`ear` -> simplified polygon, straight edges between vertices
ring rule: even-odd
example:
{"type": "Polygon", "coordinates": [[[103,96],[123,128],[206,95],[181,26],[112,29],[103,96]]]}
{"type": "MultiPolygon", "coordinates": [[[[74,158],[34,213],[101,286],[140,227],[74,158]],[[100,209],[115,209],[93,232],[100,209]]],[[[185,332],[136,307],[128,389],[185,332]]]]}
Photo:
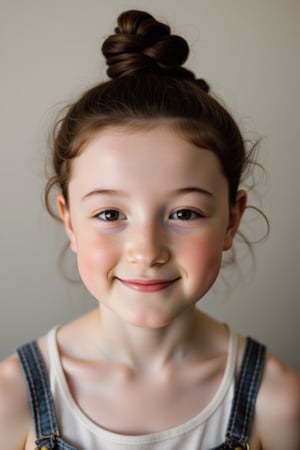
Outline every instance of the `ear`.
{"type": "Polygon", "coordinates": [[[68,236],[70,243],[70,247],[73,252],[76,253],[77,251],[75,235],[73,229],[70,213],[69,209],[66,204],[65,197],[61,194],[60,193],[57,197],[57,203],[59,214],[61,218],[68,236]]]}
{"type": "Polygon", "coordinates": [[[230,206],[230,211],[229,215],[228,228],[227,227],[224,243],[223,250],[229,250],[232,246],[234,238],[237,232],[244,212],[247,205],[247,194],[245,190],[241,190],[237,192],[236,200],[235,204],[230,206]]]}

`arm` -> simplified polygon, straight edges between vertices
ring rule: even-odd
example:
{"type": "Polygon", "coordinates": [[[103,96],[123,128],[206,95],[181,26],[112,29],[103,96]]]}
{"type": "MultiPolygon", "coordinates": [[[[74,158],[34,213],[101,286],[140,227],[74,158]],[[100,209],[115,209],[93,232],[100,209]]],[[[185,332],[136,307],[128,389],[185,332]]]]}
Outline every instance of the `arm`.
{"type": "Polygon", "coordinates": [[[17,356],[13,355],[0,363],[0,426],[1,448],[12,450],[24,450],[27,436],[32,424],[30,408],[25,383],[20,365],[17,356]]]}
{"type": "Polygon", "coordinates": [[[300,450],[300,377],[276,358],[272,356],[268,356],[266,363],[265,371],[257,400],[256,413],[256,422],[262,450],[281,450],[285,449],[292,450],[300,450]]]}

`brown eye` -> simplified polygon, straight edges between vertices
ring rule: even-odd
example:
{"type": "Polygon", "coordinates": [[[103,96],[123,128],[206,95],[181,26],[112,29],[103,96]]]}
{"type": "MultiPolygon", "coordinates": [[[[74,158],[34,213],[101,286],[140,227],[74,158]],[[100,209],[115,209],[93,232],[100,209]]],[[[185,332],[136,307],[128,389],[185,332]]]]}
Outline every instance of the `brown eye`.
{"type": "Polygon", "coordinates": [[[101,220],[106,221],[113,221],[124,220],[125,218],[125,216],[123,214],[116,210],[112,209],[108,209],[108,210],[103,211],[97,215],[101,220]]]}
{"type": "Polygon", "coordinates": [[[197,212],[190,209],[181,209],[176,211],[171,215],[171,219],[175,220],[179,220],[186,221],[196,219],[202,216],[197,212]]]}

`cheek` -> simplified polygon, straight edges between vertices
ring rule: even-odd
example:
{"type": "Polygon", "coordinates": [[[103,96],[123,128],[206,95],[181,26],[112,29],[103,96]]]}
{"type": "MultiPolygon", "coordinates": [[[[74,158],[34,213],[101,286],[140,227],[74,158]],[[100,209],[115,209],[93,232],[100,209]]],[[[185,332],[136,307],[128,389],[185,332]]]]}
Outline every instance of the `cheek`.
{"type": "Polygon", "coordinates": [[[190,258],[191,264],[199,264],[203,266],[209,265],[210,262],[217,261],[221,260],[222,256],[225,234],[223,227],[213,226],[215,227],[209,227],[206,229],[200,230],[199,233],[185,241],[183,240],[181,244],[181,252],[188,261],[190,258]]]}
{"type": "Polygon", "coordinates": [[[214,270],[220,266],[222,258],[222,247],[214,241],[210,242],[209,240],[202,240],[193,243],[195,245],[189,245],[184,248],[183,252],[183,256],[188,265],[196,271],[201,271],[205,270],[207,271],[214,270]]]}
{"type": "Polygon", "coordinates": [[[102,281],[108,277],[111,270],[115,265],[117,258],[117,253],[115,247],[109,240],[97,237],[93,239],[78,239],[77,246],[77,263],[79,272],[83,282],[89,290],[94,291],[94,286],[102,284],[102,281]]]}
{"type": "Polygon", "coordinates": [[[186,273],[189,285],[193,290],[200,297],[210,288],[215,281],[219,273],[222,261],[223,247],[223,240],[221,239],[219,234],[209,233],[210,232],[202,234],[196,238],[182,244],[181,248],[178,253],[181,255],[181,261],[178,261],[186,273]]]}

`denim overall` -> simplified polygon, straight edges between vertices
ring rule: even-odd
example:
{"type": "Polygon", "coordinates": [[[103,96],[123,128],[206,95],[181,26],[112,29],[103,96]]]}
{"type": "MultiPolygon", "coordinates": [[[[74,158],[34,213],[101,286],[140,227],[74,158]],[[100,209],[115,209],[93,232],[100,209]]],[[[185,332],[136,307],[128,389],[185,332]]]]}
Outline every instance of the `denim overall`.
{"type": "MultiPolygon", "coordinates": [[[[36,449],[45,450],[49,449],[62,450],[79,450],[64,441],[60,436],[57,424],[53,399],[50,390],[50,385],[48,375],[42,357],[35,341],[17,349],[18,354],[27,384],[35,428],[36,438],[36,449]]],[[[246,343],[246,347],[235,388],[234,396],[225,441],[224,443],[209,450],[250,450],[248,442],[255,403],[263,370],[265,357],[265,347],[248,337],[246,343]]]]}

